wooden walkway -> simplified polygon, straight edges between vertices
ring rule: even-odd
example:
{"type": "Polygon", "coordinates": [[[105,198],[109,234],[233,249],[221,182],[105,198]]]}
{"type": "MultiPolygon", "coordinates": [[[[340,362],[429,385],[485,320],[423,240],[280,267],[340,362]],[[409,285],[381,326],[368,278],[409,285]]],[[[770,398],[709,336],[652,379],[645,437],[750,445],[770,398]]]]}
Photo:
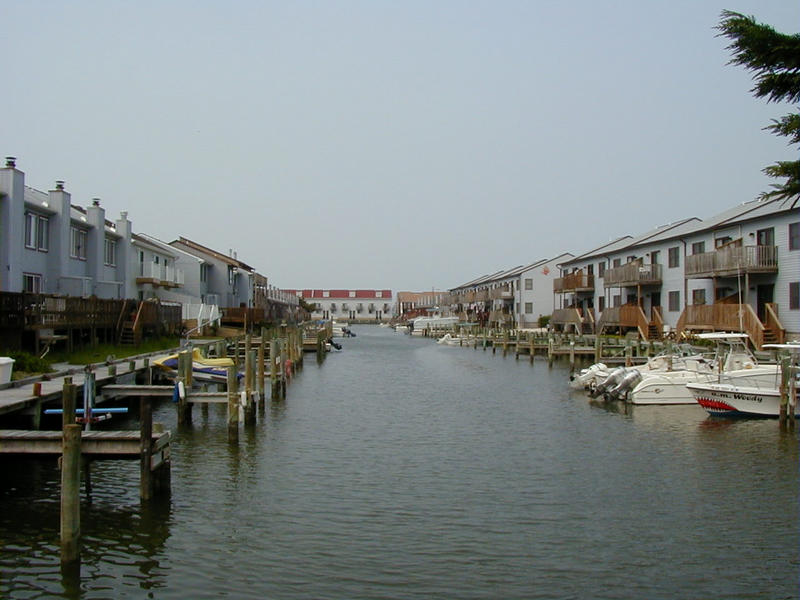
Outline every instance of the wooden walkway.
{"type": "MultiPolygon", "coordinates": [[[[61,401],[63,387],[66,378],[70,377],[73,383],[81,389],[84,383],[86,371],[80,367],[48,375],[41,378],[13,382],[0,389],[0,415],[21,411],[31,407],[39,407],[45,403],[61,401]]],[[[125,377],[132,378],[147,371],[155,358],[170,355],[166,353],[159,355],[94,367],[93,371],[95,375],[97,387],[101,389],[106,385],[114,383],[119,379],[125,377]]],[[[98,394],[97,403],[104,399],[98,394]]]]}

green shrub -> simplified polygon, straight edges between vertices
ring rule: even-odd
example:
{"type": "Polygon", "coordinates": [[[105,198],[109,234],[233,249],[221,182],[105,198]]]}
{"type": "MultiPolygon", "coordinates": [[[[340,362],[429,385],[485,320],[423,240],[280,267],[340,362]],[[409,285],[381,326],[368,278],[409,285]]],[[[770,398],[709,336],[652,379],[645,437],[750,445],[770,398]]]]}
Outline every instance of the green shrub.
{"type": "Polygon", "coordinates": [[[539,319],[538,320],[538,327],[543,328],[547,327],[550,321],[551,317],[551,315],[540,315],[539,319]]]}
{"type": "Polygon", "coordinates": [[[13,370],[18,372],[31,373],[47,373],[52,371],[50,363],[46,360],[24,351],[13,351],[8,353],[8,356],[14,360],[13,370]]]}

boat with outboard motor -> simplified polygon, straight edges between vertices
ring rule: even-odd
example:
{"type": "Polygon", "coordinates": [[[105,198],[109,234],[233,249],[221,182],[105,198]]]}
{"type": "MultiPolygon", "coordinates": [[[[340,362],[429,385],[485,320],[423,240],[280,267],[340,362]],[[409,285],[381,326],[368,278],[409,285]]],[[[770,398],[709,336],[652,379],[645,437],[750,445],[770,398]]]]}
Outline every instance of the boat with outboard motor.
{"type": "Polygon", "coordinates": [[[686,385],[690,383],[711,383],[723,372],[728,381],[740,385],[753,385],[767,387],[773,381],[778,370],[778,364],[760,364],[747,347],[748,335],[743,333],[700,333],[697,339],[716,342],[717,349],[714,360],[692,363],[692,368],[651,372],[626,372],[616,386],[605,392],[607,399],[622,400],[634,404],[694,404],[696,401],[686,385]]]}
{"type": "MultiPolygon", "coordinates": [[[[778,371],[771,385],[761,385],[761,381],[747,381],[744,385],[731,381],[724,371],[716,382],[706,382],[688,383],[686,387],[696,401],[712,416],[733,417],[780,417],[782,399],[781,386],[782,373],[778,371]]],[[[784,368],[790,369],[785,378],[788,384],[787,397],[787,412],[798,418],[798,392],[800,372],[798,361],[800,357],[800,343],[790,343],[788,344],[767,344],[763,347],[788,352],[791,360],[784,368]]]]}
{"type": "MultiPolygon", "coordinates": [[[[198,348],[192,348],[192,377],[198,381],[202,381],[218,383],[227,383],[227,368],[235,365],[234,361],[230,358],[208,358],[203,356],[198,348]]],[[[173,378],[177,373],[179,358],[179,354],[173,354],[153,360],[153,365],[160,369],[173,378]]],[[[236,377],[241,378],[244,374],[238,373],[236,377]]]]}

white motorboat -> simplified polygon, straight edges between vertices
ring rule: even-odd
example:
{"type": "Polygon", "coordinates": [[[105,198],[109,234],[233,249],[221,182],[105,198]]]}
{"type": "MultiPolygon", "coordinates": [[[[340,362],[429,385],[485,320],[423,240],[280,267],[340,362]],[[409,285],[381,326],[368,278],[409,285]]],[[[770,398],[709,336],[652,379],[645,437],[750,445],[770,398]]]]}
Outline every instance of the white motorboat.
{"type": "Polygon", "coordinates": [[[475,338],[449,334],[451,333],[446,333],[443,337],[439,338],[436,343],[441,345],[458,346],[465,346],[472,342],[475,338]]]}
{"type": "MultiPolygon", "coordinates": [[[[611,374],[615,372],[624,374],[634,369],[643,375],[655,372],[685,370],[701,370],[710,367],[710,358],[699,354],[680,351],[676,352],[669,352],[652,357],[645,364],[629,367],[610,367],[603,363],[596,363],[574,375],[570,379],[570,387],[574,389],[584,389],[590,392],[595,392],[601,384],[606,381],[611,374]]],[[[605,386],[606,391],[614,386],[605,386]]],[[[615,384],[619,383],[618,379],[615,384]]]]}
{"type": "Polygon", "coordinates": [[[418,317],[412,320],[409,328],[412,335],[424,335],[426,330],[436,330],[453,329],[460,319],[456,316],[444,316],[436,314],[429,316],[418,317]]]}
{"type": "Polygon", "coordinates": [[[625,400],[633,404],[693,404],[697,401],[687,387],[688,383],[710,383],[716,380],[722,372],[728,381],[740,385],[767,387],[774,381],[778,368],[778,364],[759,364],[746,345],[748,338],[747,334],[739,333],[708,333],[698,335],[699,339],[715,341],[717,345],[716,358],[712,361],[689,361],[683,369],[640,373],[640,379],[632,375],[607,392],[611,398],[625,400]]]}
{"type": "MultiPolygon", "coordinates": [[[[781,399],[780,372],[770,385],[753,385],[749,381],[742,385],[729,380],[728,375],[723,372],[717,382],[688,383],[686,387],[696,401],[713,416],[734,417],[780,417],[781,399]]],[[[797,411],[798,399],[798,358],[800,354],[800,344],[770,344],[763,347],[789,351],[792,357],[789,369],[788,412],[793,412],[795,417],[800,416],[797,411]]]]}

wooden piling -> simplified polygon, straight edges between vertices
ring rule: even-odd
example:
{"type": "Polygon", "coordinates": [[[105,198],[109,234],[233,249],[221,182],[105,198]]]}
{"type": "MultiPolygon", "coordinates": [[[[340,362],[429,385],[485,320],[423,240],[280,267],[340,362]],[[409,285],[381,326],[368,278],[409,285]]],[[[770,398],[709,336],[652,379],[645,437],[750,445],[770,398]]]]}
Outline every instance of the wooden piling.
{"type": "Polygon", "coordinates": [[[266,337],[265,335],[266,329],[262,327],[261,332],[261,341],[258,348],[257,355],[257,382],[258,404],[258,410],[260,414],[264,414],[265,410],[265,349],[266,337]]]}
{"type": "Polygon", "coordinates": [[[227,419],[229,439],[238,438],[239,412],[238,380],[235,366],[231,366],[227,368],[227,382],[228,410],[227,419]]]}
{"type": "Polygon", "coordinates": [[[278,341],[274,338],[270,340],[270,369],[271,391],[271,400],[278,400],[280,397],[280,384],[278,372],[278,363],[280,359],[278,352],[278,341]]]}
{"type": "Polygon", "coordinates": [[[145,501],[150,500],[153,494],[153,486],[151,466],[152,458],[152,404],[150,398],[143,396],[140,399],[140,498],[145,501]]]}
{"type": "MultiPolygon", "coordinates": [[[[60,530],[60,555],[62,564],[74,562],[80,560],[80,481],[81,447],[81,426],[73,422],[65,425],[63,431],[62,452],[60,530]]],[[[73,420],[74,422],[74,405],[73,407],[73,420]]]]}
{"type": "Polygon", "coordinates": [[[62,389],[62,429],[71,424],[75,424],[76,403],[77,393],[77,386],[72,383],[72,376],[64,377],[64,381],[62,389]]]}
{"type": "Polygon", "coordinates": [[[256,405],[254,399],[255,385],[254,387],[256,353],[251,348],[249,343],[247,352],[246,350],[245,362],[246,384],[245,383],[246,397],[246,403],[244,411],[244,421],[245,425],[253,425],[256,421],[256,405]]]}

